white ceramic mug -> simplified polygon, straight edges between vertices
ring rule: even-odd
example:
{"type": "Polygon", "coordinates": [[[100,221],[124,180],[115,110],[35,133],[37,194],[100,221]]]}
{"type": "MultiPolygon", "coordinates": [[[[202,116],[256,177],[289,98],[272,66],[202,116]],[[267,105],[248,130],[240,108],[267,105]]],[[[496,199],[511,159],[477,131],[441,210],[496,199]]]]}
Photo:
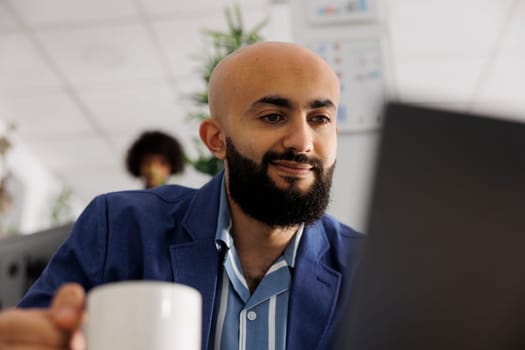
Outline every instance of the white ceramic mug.
{"type": "Polygon", "coordinates": [[[85,326],[85,331],[88,350],[201,350],[201,326],[202,302],[200,294],[197,290],[184,285],[165,282],[143,281],[109,283],[95,288],[88,293],[87,302],[87,320],[85,326]]]}

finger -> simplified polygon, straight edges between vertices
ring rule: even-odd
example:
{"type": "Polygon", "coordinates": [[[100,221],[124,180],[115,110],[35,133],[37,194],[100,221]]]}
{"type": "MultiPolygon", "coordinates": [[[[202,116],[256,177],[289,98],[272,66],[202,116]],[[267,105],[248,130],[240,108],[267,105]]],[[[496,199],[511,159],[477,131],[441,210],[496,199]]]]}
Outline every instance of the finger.
{"type": "Polygon", "coordinates": [[[83,317],[85,305],[85,293],[83,288],[77,284],[70,283],[64,285],[58,290],[53,299],[51,307],[51,314],[54,321],[60,327],[66,330],[75,330],[80,326],[83,317]]]}
{"type": "Polygon", "coordinates": [[[69,334],[58,328],[51,318],[50,312],[46,309],[9,309],[0,313],[0,349],[14,348],[26,346],[30,348],[30,346],[41,346],[45,349],[46,347],[55,348],[66,348],[69,340],[69,334]]]}
{"type": "Polygon", "coordinates": [[[85,350],[86,348],[86,341],[84,335],[81,331],[75,331],[72,336],[70,342],[70,346],[71,350],[85,350]]]}

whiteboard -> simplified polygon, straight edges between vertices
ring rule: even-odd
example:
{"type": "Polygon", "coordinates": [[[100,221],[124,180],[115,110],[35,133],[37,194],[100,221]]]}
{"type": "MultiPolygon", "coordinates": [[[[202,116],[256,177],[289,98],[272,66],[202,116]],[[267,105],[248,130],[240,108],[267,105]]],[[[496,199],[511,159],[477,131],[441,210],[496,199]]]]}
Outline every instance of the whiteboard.
{"type": "Polygon", "coordinates": [[[341,95],[337,118],[338,126],[340,131],[358,131],[375,129],[381,126],[382,122],[381,112],[385,94],[381,41],[378,37],[371,38],[353,38],[316,40],[307,45],[329,63],[339,77],[341,90],[341,95]]]}
{"type": "Polygon", "coordinates": [[[374,20],[374,14],[373,3],[369,0],[306,0],[306,8],[308,21],[313,24],[326,24],[357,21],[374,20]]]}

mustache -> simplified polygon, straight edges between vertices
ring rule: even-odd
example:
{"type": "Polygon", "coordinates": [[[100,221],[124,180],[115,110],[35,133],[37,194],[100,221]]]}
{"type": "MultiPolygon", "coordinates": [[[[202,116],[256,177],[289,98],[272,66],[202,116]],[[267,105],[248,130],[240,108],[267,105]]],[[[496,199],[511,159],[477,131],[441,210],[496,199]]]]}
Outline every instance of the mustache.
{"type": "Polygon", "coordinates": [[[270,151],[266,152],[263,158],[262,163],[266,166],[272,162],[282,160],[308,164],[314,168],[322,168],[322,163],[320,159],[316,158],[310,158],[303,153],[299,153],[293,149],[289,149],[284,152],[280,153],[270,151]]]}

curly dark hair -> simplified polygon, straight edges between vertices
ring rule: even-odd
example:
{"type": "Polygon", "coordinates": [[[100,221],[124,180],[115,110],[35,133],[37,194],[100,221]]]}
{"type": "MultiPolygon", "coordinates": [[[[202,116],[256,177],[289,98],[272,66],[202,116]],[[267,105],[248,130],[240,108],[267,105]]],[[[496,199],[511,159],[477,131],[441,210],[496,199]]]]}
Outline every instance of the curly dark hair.
{"type": "Polygon", "coordinates": [[[180,143],[175,138],[160,131],[154,131],[156,130],[143,132],[137,140],[132,144],[127,153],[126,160],[126,166],[128,171],[135,177],[140,177],[140,165],[142,158],[146,155],[161,155],[167,160],[170,165],[172,175],[183,171],[185,164],[184,150],[180,143]]]}

